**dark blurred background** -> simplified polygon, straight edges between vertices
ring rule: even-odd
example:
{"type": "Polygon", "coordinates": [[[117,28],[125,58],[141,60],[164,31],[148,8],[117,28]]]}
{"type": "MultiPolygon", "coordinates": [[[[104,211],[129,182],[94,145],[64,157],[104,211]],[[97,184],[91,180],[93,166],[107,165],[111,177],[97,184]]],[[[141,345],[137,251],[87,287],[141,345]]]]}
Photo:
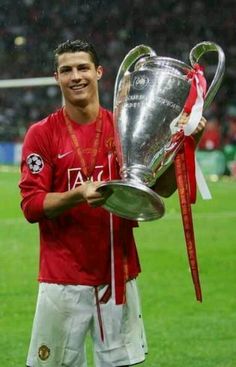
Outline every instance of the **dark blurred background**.
{"type": "MultiPolygon", "coordinates": [[[[58,44],[69,39],[85,38],[94,44],[100,57],[100,63],[104,66],[105,74],[100,84],[101,101],[104,106],[111,109],[113,96],[114,82],[119,66],[123,58],[132,47],[142,43],[146,44],[154,48],[158,55],[173,57],[185,62],[189,63],[188,55],[192,47],[202,41],[212,41],[218,43],[224,50],[226,57],[226,70],[224,79],[220,89],[214,101],[205,113],[209,123],[199,148],[206,151],[219,150],[224,151],[225,155],[230,154],[231,161],[236,159],[235,147],[236,143],[236,89],[235,85],[236,71],[236,23],[235,0],[226,0],[221,3],[214,0],[181,1],[171,0],[92,0],[88,1],[44,0],[23,0],[19,1],[7,0],[0,0],[0,79],[47,77],[53,75],[53,65],[52,52],[58,44]],[[234,148],[227,152],[229,145],[234,148]]],[[[0,142],[21,142],[29,124],[42,118],[61,105],[61,98],[59,89],[55,86],[0,89],[0,142]]],[[[226,173],[230,173],[227,167],[226,173]]]]}

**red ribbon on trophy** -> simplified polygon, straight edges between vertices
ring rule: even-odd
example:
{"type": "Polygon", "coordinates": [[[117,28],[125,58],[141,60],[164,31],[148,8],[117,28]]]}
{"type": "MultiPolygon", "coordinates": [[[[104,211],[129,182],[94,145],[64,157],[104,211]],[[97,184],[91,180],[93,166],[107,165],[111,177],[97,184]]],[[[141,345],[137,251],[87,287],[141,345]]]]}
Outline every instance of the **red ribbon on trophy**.
{"type": "Polygon", "coordinates": [[[204,102],[204,98],[206,91],[206,81],[201,66],[195,64],[192,70],[187,74],[187,78],[191,81],[190,91],[184,106],[183,112],[189,115],[188,123],[183,128],[182,132],[184,136],[183,143],[176,156],[174,161],[175,167],[176,179],[179,197],[186,244],[189,263],[197,300],[202,302],[202,295],[198,267],[194,231],[192,215],[191,204],[196,203],[196,186],[195,163],[195,151],[196,145],[194,139],[191,135],[198,125],[202,116],[204,102]]]}

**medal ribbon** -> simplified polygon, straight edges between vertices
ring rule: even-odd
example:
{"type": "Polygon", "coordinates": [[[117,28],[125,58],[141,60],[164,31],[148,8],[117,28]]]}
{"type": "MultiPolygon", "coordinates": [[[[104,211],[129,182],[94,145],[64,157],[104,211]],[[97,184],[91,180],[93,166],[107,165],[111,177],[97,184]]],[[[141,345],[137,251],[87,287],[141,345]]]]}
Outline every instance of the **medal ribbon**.
{"type": "Polygon", "coordinates": [[[202,68],[197,64],[195,64],[192,70],[188,73],[187,77],[191,82],[190,90],[183,110],[189,115],[189,120],[183,129],[184,137],[183,145],[176,155],[174,159],[176,179],[181,209],[182,219],[184,229],[185,239],[189,263],[197,301],[202,302],[202,295],[198,267],[194,231],[192,215],[191,204],[196,203],[196,185],[195,162],[195,143],[193,138],[191,135],[198,125],[202,116],[204,101],[204,97],[206,90],[206,81],[203,75],[202,68]]]}
{"type": "Polygon", "coordinates": [[[176,179],[178,190],[180,204],[181,208],[182,220],[184,229],[185,239],[188,257],[193,283],[195,288],[195,292],[197,300],[201,302],[202,300],[202,296],[198,268],[195,241],[192,214],[190,199],[190,187],[188,178],[186,160],[184,147],[182,147],[175,157],[175,167],[176,179]]]}
{"type": "Polygon", "coordinates": [[[184,112],[189,115],[189,119],[187,124],[183,128],[185,137],[184,141],[184,145],[187,173],[188,178],[189,182],[190,198],[191,205],[196,202],[196,183],[195,160],[195,144],[194,140],[191,135],[197,127],[201,119],[203,113],[204,99],[207,87],[205,78],[203,74],[203,69],[199,64],[195,64],[192,70],[188,72],[187,77],[191,82],[189,94],[185,103],[184,108],[184,112]]]}
{"type": "Polygon", "coordinates": [[[96,120],[95,124],[95,128],[96,132],[94,142],[92,148],[91,158],[90,165],[87,164],[82,152],[82,150],[79,144],[78,139],[75,133],[74,129],[72,125],[72,122],[66,112],[63,108],[63,113],[68,132],[70,136],[75,151],[79,159],[81,166],[81,170],[84,175],[89,179],[90,178],[95,167],[97,155],[100,143],[100,141],[102,130],[102,110],[100,107],[99,112],[99,114],[96,120]]]}

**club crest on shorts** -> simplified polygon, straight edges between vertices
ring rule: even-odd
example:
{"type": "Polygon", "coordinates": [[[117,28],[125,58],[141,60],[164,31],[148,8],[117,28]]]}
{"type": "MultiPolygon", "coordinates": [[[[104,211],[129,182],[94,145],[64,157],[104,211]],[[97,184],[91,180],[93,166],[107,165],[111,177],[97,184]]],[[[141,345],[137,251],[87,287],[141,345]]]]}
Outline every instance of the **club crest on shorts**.
{"type": "Polygon", "coordinates": [[[50,355],[50,349],[45,345],[41,345],[38,350],[38,355],[41,360],[44,361],[48,359],[50,355]]]}
{"type": "Polygon", "coordinates": [[[44,165],[44,164],[43,160],[41,156],[35,153],[33,153],[29,155],[26,160],[28,166],[30,170],[33,174],[39,173],[43,169],[44,165]]]}

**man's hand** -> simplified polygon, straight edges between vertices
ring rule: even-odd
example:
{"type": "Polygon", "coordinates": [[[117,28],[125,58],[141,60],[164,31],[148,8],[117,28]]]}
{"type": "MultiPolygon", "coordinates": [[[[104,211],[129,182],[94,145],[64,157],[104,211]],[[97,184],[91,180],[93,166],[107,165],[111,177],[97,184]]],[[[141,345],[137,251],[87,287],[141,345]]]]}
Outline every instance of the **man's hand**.
{"type": "MultiPolygon", "coordinates": [[[[177,189],[176,182],[174,164],[172,164],[159,178],[153,188],[158,194],[164,197],[168,197],[177,189]]],[[[196,147],[202,135],[205,126],[207,121],[204,117],[202,117],[197,127],[194,131],[192,135],[193,135],[196,147]]],[[[178,122],[178,124],[179,128],[183,128],[188,122],[189,118],[189,114],[183,113],[180,118],[178,122]]]]}
{"type": "Polygon", "coordinates": [[[104,204],[107,198],[107,195],[104,194],[106,193],[98,192],[97,189],[101,184],[103,182],[97,182],[99,181],[94,182],[90,181],[86,181],[81,185],[82,195],[84,199],[90,206],[94,207],[98,207],[104,204]]]}
{"type": "MultiPolygon", "coordinates": [[[[181,116],[178,122],[178,126],[181,128],[182,128],[187,124],[189,119],[189,115],[188,114],[184,112],[181,116]]],[[[196,129],[194,130],[193,135],[194,135],[202,131],[205,127],[206,123],[206,119],[202,116],[200,121],[196,129]]]]}

